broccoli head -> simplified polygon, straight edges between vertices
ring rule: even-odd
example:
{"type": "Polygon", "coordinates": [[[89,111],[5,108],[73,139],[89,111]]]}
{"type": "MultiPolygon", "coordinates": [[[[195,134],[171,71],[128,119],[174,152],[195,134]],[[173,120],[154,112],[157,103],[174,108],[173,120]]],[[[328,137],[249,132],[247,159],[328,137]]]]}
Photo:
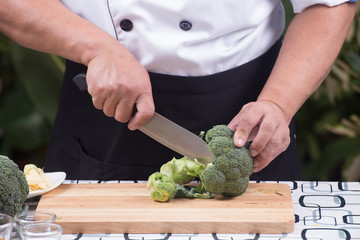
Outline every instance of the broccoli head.
{"type": "Polygon", "coordinates": [[[0,155],[0,212],[13,216],[21,211],[23,203],[26,199],[29,192],[29,187],[24,174],[18,167],[18,165],[10,159],[8,157],[0,155]]]}
{"type": "Polygon", "coordinates": [[[206,190],[210,192],[219,193],[225,196],[237,196],[246,191],[249,181],[249,177],[253,171],[253,161],[250,152],[244,147],[239,148],[235,145],[233,140],[234,132],[225,125],[216,125],[205,134],[205,140],[215,157],[213,163],[209,165],[202,173],[200,176],[200,180],[206,190]]]}

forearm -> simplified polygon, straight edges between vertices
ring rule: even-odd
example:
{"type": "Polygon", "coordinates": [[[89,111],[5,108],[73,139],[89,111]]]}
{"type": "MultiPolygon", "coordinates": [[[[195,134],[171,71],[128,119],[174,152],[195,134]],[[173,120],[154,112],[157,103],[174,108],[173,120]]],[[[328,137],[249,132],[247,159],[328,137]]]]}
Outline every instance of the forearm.
{"type": "Polygon", "coordinates": [[[290,25],[286,33],[281,51],[271,74],[263,90],[259,96],[257,101],[269,101],[274,103],[284,112],[286,120],[289,122],[301,106],[318,87],[325,78],[329,72],[333,63],[338,55],[354,16],[355,10],[355,4],[345,4],[330,8],[322,5],[316,5],[295,16],[290,25]]]}
{"type": "Polygon", "coordinates": [[[100,44],[102,47],[116,44],[116,40],[99,28],[68,10],[60,1],[56,0],[0,0],[1,7],[0,10],[0,31],[16,42],[28,48],[61,56],[67,59],[87,65],[90,60],[100,53],[100,44]]]}
{"type": "Polygon", "coordinates": [[[104,114],[124,123],[128,122],[129,129],[136,129],[143,125],[152,117],[154,110],[150,80],[147,71],[133,55],[113,37],[109,34],[90,22],[78,16],[69,10],[58,0],[0,0],[0,31],[21,45],[35,50],[54,54],[88,66],[86,79],[89,93],[92,97],[93,105],[98,109],[103,110],[104,114]],[[135,104],[138,111],[133,117],[132,114],[135,104]]]}

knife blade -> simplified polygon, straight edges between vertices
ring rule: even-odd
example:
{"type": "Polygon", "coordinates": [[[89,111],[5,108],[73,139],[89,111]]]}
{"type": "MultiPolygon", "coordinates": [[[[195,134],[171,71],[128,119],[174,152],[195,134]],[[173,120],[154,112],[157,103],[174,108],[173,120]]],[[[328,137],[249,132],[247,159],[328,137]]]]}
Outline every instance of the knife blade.
{"type": "MultiPolygon", "coordinates": [[[[161,115],[155,112],[152,118],[144,125],[139,128],[140,131],[167,147],[180,154],[194,160],[195,159],[205,165],[213,161],[214,157],[207,145],[205,141],[198,136],[161,115]]],[[[77,75],[73,78],[73,82],[74,82],[80,91],[87,91],[86,74],[82,73],[77,75]]]]}

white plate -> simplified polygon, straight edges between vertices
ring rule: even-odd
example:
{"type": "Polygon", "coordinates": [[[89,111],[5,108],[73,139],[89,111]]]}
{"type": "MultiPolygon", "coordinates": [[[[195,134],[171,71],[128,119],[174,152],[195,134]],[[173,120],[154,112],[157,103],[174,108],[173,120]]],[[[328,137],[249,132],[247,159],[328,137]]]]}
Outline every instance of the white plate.
{"type": "Polygon", "coordinates": [[[66,173],[64,172],[53,172],[49,173],[45,173],[49,178],[53,185],[51,188],[44,190],[40,190],[30,191],[27,197],[27,199],[37,196],[41,195],[50,191],[54,189],[60,185],[61,184],[62,184],[66,177],[66,173]]]}

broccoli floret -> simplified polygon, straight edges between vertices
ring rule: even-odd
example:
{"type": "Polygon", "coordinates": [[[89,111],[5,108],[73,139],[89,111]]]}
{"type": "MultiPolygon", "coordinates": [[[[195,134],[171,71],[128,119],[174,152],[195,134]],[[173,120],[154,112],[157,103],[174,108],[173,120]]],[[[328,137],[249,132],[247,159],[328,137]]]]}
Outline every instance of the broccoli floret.
{"type": "Polygon", "coordinates": [[[206,190],[212,193],[222,193],[224,190],[224,186],[226,182],[226,179],[224,173],[220,171],[214,166],[209,165],[201,174],[200,177],[201,180],[201,184],[204,186],[206,190]]]}
{"type": "Polygon", "coordinates": [[[185,184],[190,182],[194,180],[198,176],[200,172],[206,168],[206,166],[202,164],[197,161],[194,161],[186,157],[183,157],[179,159],[174,158],[170,161],[161,166],[160,171],[162,173],[167,175],[173,179],[175,183],[180,184],[185,184]]]}
{"type": "Polygon", "coordinates": [[[253,170],[253,161],[251,155],[249,151],[246,147],[240,147],[242,148],[237,148],[231,149],[226,153],[225,154],[226,158],[231,162],[236,161],[236,165],[230,166],[238,169],[241,176],[249,176],[252,174],[253,170]]]}
{"type": "Polygon", "coordinates": [[[213,137],[211,141],[208,143],[208,147],[215,157],[219,156],[227,152],[229,149],[234,147],[234,144],[232,139],[224,136],[220,136],[218,137],[213,137]]]}
{"type": "Polygon", "coordinates": [[[0,155],[0,212],[7,214],[13,217],[16,214],[21,211],[23,203],[26,199],[29,192],[29,187],[24,174],[18,167],[18,165],[6,156],[0,155]]]}
{"type": "Polygon", "coordinates": [[[229,179],[228,178],[225,184],[224,192],[222,192],[223,197],[224,196],[233,197],[240,195],[244,192],[246,191],[248,184],[249,180],[249,176],[245,176],[247,177],[238,178],[233,180],[229,179]]]}
{"type": "Polygon", "coordinates": [[[159,172],[155,172],[149,177],[147,187],[149,188],[153,188],[153,189],[151,193],[151,197],[154,201],[165,202],[171,200],[174,196],[177,190],[175,183],[172,178],[168,176],[165,174],[159,172]]]}
{"type": "Polygon", "coordinates": [[[213,138],[214,137],[220,137],[218,136],[226,137],[230,139],[233,138],[234,132],[229,128],[225,125],[217,125],[207,131],[205,136],[205,140],[208,144],[213,138]]]}

